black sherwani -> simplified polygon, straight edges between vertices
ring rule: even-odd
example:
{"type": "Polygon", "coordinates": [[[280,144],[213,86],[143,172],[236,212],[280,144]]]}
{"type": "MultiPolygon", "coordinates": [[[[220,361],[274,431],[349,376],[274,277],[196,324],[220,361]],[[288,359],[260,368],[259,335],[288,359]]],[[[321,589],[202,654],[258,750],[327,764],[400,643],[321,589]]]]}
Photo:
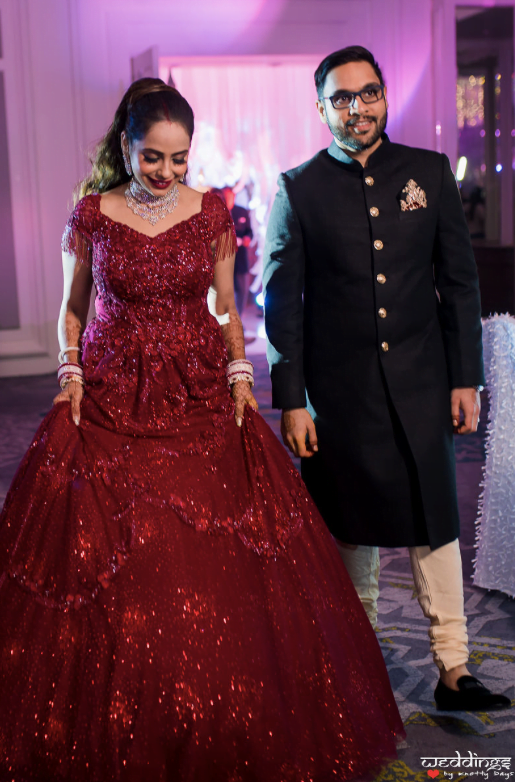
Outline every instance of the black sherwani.
{"type": "Polygon", "coordinates": [[[328,526],[337,538],[350,543],[391,547],[425,545],[436,548],[455,539],[459,533],[449,389],[483,384],[480,305],[476,267],[457,186],[446,155],[394,144],[384,134],[381,146],[370,156],[366,169],[350,158],[334,143],[303,165],[282,175],[268,226],[264,273],[265,313],[274,407],[288,409],[308,406],[316,425],[320,452],[302,463],[302,474],[328,526]],[[424,191],[427,205],[408,211],[401,210],[404,189],[410,179],[424,191]]]}

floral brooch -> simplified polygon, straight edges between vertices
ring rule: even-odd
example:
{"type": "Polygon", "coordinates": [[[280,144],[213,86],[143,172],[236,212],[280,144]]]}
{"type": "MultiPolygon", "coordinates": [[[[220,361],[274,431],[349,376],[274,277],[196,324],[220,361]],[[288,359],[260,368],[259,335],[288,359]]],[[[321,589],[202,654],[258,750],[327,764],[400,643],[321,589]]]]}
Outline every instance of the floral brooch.
{"type": "Polygon", "coordinates": [[[401,192],[400,205],[402,211],[412,211],[421,208],[427,208],[427,200],[425,191],[412,179],[410,179],[401,192]]]}

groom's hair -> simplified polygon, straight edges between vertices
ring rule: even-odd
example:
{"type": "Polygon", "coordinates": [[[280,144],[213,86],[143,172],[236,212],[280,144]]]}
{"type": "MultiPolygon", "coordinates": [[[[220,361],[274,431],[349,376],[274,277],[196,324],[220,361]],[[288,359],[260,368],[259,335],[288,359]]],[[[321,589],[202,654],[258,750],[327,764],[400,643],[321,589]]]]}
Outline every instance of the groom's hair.
{"type": "Polygon", "coordinates": [[[326,78],[329,72],[338,66],[353,62],[357,62],[364,61],[369,63],[373,68],[381,84],[384,84],[382,73],[379,66],[371,52],[362,46],[349,46],[330,54],[322,61],[316,70],[314,75],[318,98],[322,98],[326,78]]]}

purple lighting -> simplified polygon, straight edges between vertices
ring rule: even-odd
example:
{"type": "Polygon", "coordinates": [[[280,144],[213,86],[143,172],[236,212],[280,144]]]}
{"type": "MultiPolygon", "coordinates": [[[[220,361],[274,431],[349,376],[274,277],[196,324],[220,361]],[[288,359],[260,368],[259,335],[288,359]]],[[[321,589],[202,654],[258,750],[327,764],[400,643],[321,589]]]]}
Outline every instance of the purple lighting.
{"type": "Polygon", "coordinates": [[[497,164],[495,168],[496,168],[496,172],[501,172],[503,168],[502,164],[498,163],[500,164],[497,164]]]}
{"type": "Polygon", "coordinates": [[[496,137],[500,137],[501,133],[500,129],[496,129],[495,131],[495,135],[496,137]]]}

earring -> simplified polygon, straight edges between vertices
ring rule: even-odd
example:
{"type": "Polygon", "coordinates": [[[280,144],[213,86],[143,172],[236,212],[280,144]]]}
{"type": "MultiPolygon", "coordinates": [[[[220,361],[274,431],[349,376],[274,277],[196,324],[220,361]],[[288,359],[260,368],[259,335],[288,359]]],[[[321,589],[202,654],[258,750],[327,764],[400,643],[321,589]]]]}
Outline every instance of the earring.
{"type": "Polygon", "coordinates": [[[122,153],[126,172],[129,176],[133,176],[133,173],[130,159],[128,153],[122,147],[122,153]]]}

